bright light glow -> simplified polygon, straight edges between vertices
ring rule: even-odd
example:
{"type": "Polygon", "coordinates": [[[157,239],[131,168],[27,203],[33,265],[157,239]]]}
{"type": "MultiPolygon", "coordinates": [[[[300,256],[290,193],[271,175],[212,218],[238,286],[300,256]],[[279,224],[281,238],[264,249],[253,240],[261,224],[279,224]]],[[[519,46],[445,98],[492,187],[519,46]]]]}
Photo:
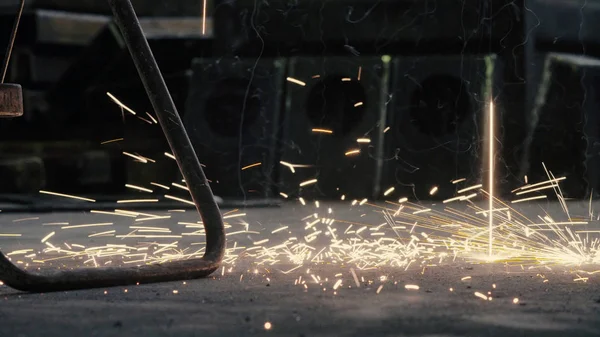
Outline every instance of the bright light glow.
{"type": "Polygon", "coordinates": [[[490,101],[489,108],[489,113],[488,122],[489,126],[488,137],[488,158],[488,172],[489,174],[488,179],[489,207],[488,225],[489,237],[489,256],[491,257],[493,253],[493,234],[494,218],[493,213],[494,191],[494,180],[495,176],[494,171],[494,141],[495,137],[494,130],[494,105],[492,101],[490,101]]]}

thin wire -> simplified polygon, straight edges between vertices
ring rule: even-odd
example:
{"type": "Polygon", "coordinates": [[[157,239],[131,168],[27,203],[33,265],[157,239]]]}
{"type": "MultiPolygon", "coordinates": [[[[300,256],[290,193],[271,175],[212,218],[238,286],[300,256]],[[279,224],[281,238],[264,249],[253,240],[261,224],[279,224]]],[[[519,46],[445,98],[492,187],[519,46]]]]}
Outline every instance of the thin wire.
{"type": "Polygon", "coordinates": [[[0,80],[0,84],[4,83],[5,77],[6,76],[13,48],[17,33],[20,21],[24,8],[25,0],[21,0],[20,8],[18,12],[16,17],[11,35],[10,40],[6,53],[2,69],[2,76],[0,80]]]}

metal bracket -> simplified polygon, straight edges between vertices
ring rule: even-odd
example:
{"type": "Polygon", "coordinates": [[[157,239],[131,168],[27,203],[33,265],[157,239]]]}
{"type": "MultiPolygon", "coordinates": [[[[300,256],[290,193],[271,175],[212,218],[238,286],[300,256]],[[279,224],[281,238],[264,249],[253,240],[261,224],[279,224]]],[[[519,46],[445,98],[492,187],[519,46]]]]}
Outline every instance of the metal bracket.
{"type": "Polygon", "coordinates": [[[130,0],[108,0],[114,15],[115,21],[120,29],[170,147],[175,157],[204,225],[206,234],[206,251],[202,258],[186,260],[128,268],[95,268],[61,271],[50,274],[33,274],[19,269],[0,253],[0,279],[8,286],[19,290],[31,292],[45,292],[95,288],[194,279],[207,276],[218,269],[224,255],[226,242],[222,216],[194,150],[144,34],[130,0]]]}

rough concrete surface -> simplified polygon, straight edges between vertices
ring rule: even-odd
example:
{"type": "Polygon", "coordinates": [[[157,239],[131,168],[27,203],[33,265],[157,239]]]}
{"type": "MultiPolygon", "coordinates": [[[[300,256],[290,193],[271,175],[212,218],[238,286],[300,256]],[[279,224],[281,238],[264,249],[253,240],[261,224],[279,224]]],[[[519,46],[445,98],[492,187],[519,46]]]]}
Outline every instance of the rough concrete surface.
{"type": "MultiPolygon", "coordinates": [[[[502,264],[469,264],[457,261],[429,268],[386,268],[356,271],[361,287],[356,287],[348,266],[327,264],[309,264],[289,274],[282,273],[294,267],[284,264],[262,269],[255,274],[251,259],[241,259],[224,274],[221,269],[210,278],[191,281],[57,293],[27,294],[0,285],[0,337],[45,336],[372,336],[600,336],[600,274],[586,274],[586,281],[576,281],[576,268],[555,266],[550,269],[507,270],[502,264]],[[308,287],[294,284],[300,275],[307,280],[308,287]],[[491,301],[474,296],[475,292],[490,294],[491,301]],[[344,282],[334,293],[333,285],[338,278],[344,282]],[[405,289],[406,284],[419,285],[418,291],[405,289]],[[320,276],[320,284],[313,282],[310,274],[320,276]],[[272,328],[264,329],[268,321],[272,328]]],[[[0,233],[22,233],[18,238],[0,237],[0,249],[5,252],[28,248],[42,249],[41,239],[52,229],[41,224],[61,221],[80,224],[103,221],[108,215],[78,213],[46,214],[13,214],[0,215],[0,233]]],[[[304,226],[300,218],[311,212],[297,205],[289,205],[281,208],[267,209],[248,209],[246,220],[252,230],[268,233],[283,225],[304,226]]],[[[89,231],[57,231],[54,242],[117,242],[115,238],[88,239],[89,231]]],[[[178,221],[198,219],[196,214],[189,210],[168,221],[173,226],[178,221]]],[[[132,220],[112,217],[115,228],[131,226],[132,220]]],[[[354,217],[342,206],[334,205],[336,216],[354,217]]],[[[576,211],[587,215],[587,204],[575,205],[576,211]]],[[[63,265],[72,266],[82,265],[77,261],[62,261],[63,265]]],[[[538,212],[541,207],[534,205],[531,212],[538,212]]],[[[276,238],[280,233],[264,236],[276,238]]],[[[549,205],[556,211],[558,205],[549,205]]]]}

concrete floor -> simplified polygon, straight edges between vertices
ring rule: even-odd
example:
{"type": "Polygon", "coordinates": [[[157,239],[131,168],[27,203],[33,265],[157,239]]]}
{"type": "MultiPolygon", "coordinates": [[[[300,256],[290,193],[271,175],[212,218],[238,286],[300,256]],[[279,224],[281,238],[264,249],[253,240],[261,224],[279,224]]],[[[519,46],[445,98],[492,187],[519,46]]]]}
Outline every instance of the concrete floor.
{"type": "MultiPolygon", "coordinates": [[[[589,278],[585,282],[573,280],[579,277],[571,271],[578,268],[557,267],[507,271],[506,267],[498,264],[471,264],[455,262],[429,268],[382,268],[375,270],[355,270],[361,287],[356,287],[348,265],[308,264],[289,274],[282,273],[294,267],[283,264],[261,269],[255,274],[251,258],[241,258],[224,274],[221,269],[210,278],[183,282],[44,294],[27,294],[0,286],[0,337],[45,336],[371,336],[600,336],[600,273],[581,275],[589,278]],[[294,284],[300,275],[309,280],[307,288],[294,284]],[[492,301],[480,299],[473,292],[486,293],[491,292],[492,301]],[[333,285],[336,279],[343,279],[343,284],[334,294],[333,285]],[[406,290],[405,284],[419,285],[420,290],[406,290]],[[320,276],[320,284],[312,281],[310,274],[320,276]],[[271,330],[264,329],[267,322],[271,323],[271,330]]],[[[133,219],[106,215],[75,213],[56,214],[4,214],[0,216],[0,233],[21,233],[21,238],[0,237],[0,247],[3,252],[32,248],[39,250],[45,246],[39,241],[54,229],[57,234],[50,240],[56,244],[62,242],[100,244],[119,240],[115,238],[88,238],[89,233],[106,229],[57,230],[47,223],[65,222],[80,224],[111,221],[117,232],[126,232],[133,219]]],[[[300,228],[305,226],[299,219],[314,211],[291,203],[281,208],[269,209],[249,209],[244,219],[250,226],[250,231],[266,232],[273,242],[283,233],[269,234],[283,225],[300,228]]],[[[381,223],[369,209],[348,210],[348,206],[333,205],[335,218],[350,218],[362,216],[361,222],[381,223]]],[[[198,217],[191,211],[174,216],[160,225],[175,228],[180,221],[195,221],[198,217]]],[[[587,204],[575,204],[572,212],[588,215],[587,204]]],[[[540,204],[525,206],[525,212],[540,213],[540,204]]],[[[69,267],[81,265],[81,261],[62,261],[69,267]]],[[[558,211],[558,205],[543,205],[547,210],[558,211]]],[[[240,225],[232,218],[230,232],[240,225]]],[[[242,236],[235,240],[240,244],[250,239],[242,236]]],[[[593,271],[595,266],[587,266],[586,270],[593,271]]]]}

